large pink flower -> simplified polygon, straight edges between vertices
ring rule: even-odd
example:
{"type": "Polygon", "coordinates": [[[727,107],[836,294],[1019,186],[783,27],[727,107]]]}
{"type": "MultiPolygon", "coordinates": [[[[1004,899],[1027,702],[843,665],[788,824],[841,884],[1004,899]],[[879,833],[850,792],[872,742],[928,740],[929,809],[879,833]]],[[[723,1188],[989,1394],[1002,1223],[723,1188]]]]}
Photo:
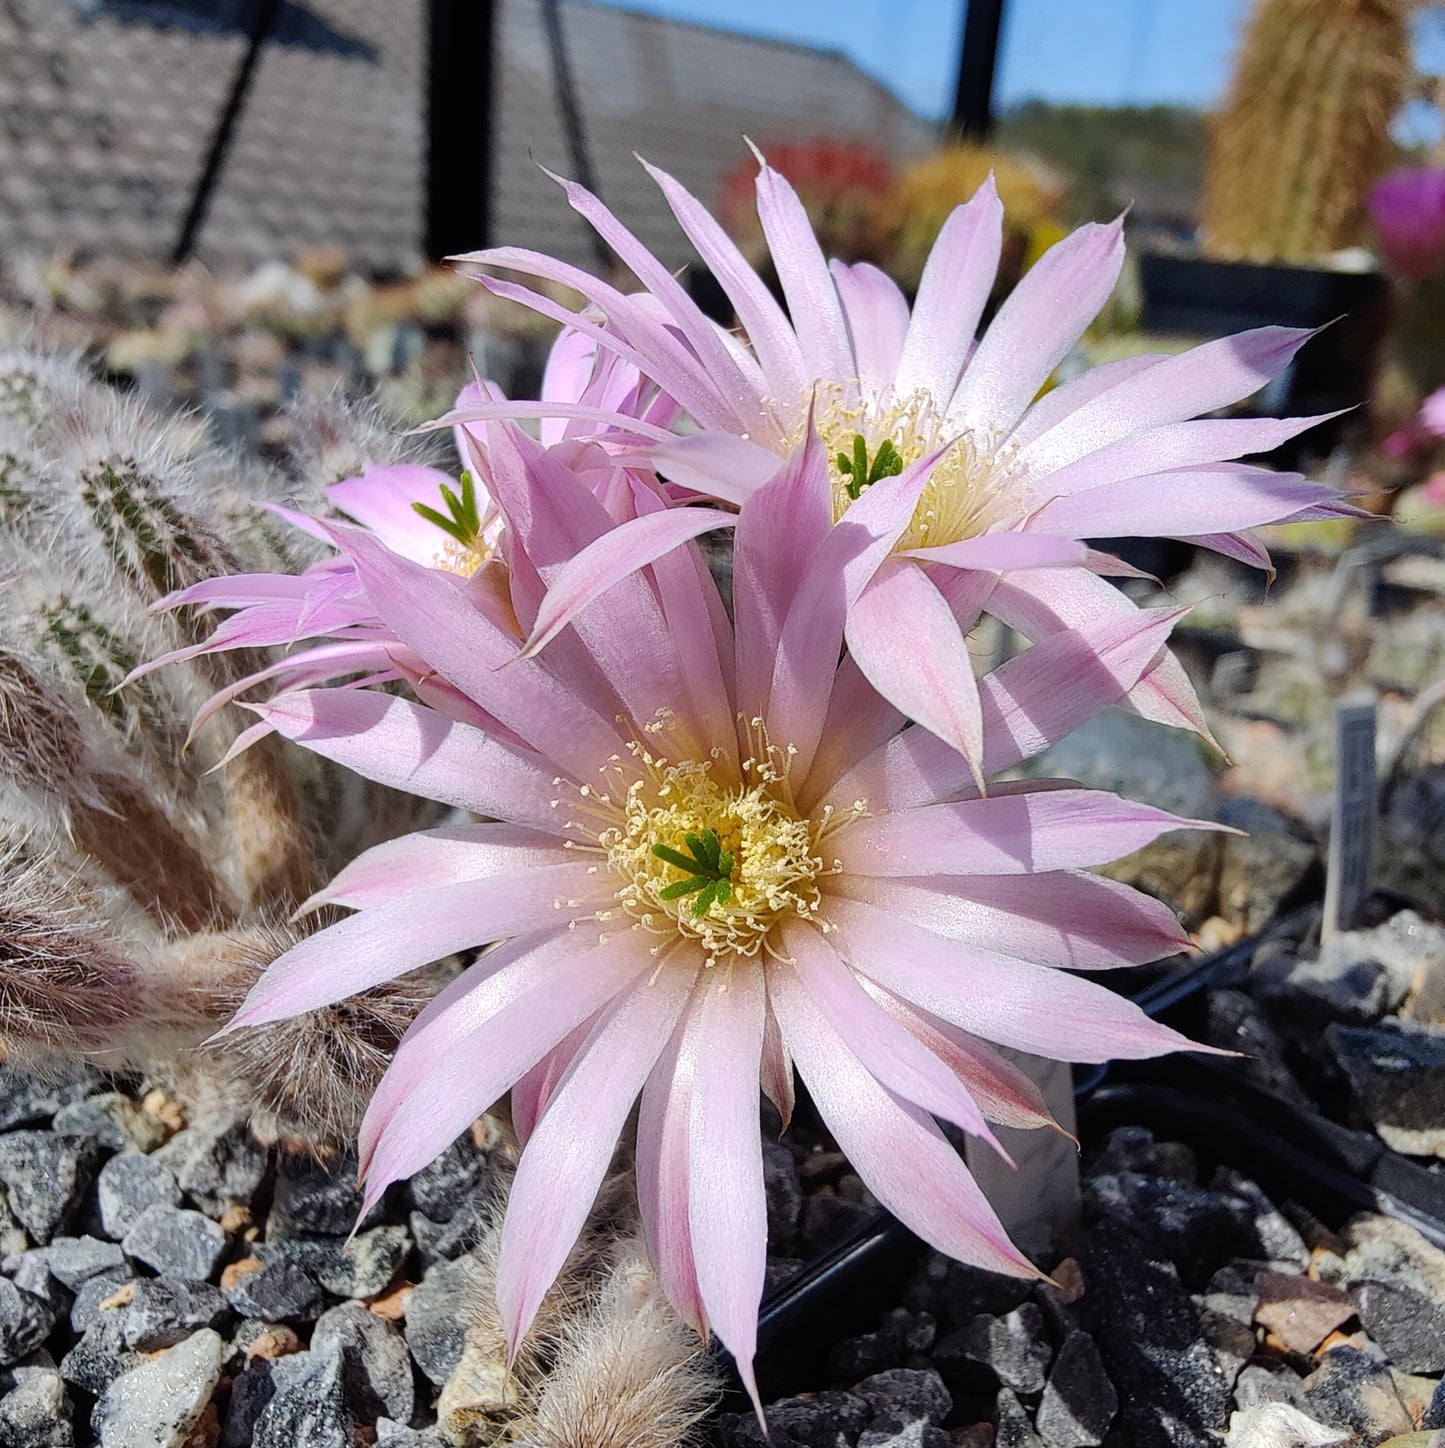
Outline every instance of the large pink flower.
{"type": "MultiPolygon", "coordinates": [[[[330,527],[378,620],[446,686],[435,707],[369,689],[301,689],[252,708],[281,734],[366,776],[495,820],[420,832],[364,853],[314,900],[355,911],[275,961],[231,1029],[302,1013],[456,952],[498,941],[423,1011],[405,1037],[364,1121],[361,1147],[368,1200],[424,1165],[509,1088],[524,1147],[503,1232],[498,1295],[514,1348],[575,1241],[635,1100],[641,1097],[636,1164],[642,1217],[664,1289],[690,1323],[717,1331],[750,1383],[766,1248],[758,1086],[788,1115],[795,1065],[842,1148],[884,1205],[939,1249],[997,1271],[1031,1274],[933,1117],[990,1140],[990,1123],[1045,1124],[1039,1093],[989,1043],[1076,1061],[1149,1056],[1188,1044],[1119,996],[1075,974],[1150,959],[1182,943],[1166,909],[1088,870],[1189,821],[1070,784],[999,785],[982,798],[958,752],[899,719],[842,653],[847,607],[909,527],[930,475],[925,463],[878,481],[834,527],[829,469],[816,439],[744,502],[735,528],[735,626],[688,535],[719,523],[711,510],[650,508],[659,555],[530,659],[516,656],[548,587],[573,556],[614,530],[614,520],[584,481],[514,428],[492,428],[492,485],[510,536],[509,594],[399,556],[359,528],[330,527]]],[[[1124,695],[1156,660],[1178,611],[1150,610],[1058,632],[981,681],[986,774],[1012,766],[1124,695]]]]}
{"type": "MultiPolygon", "coordinates": [[[[978,763],[982,750],[980,708],[966,668],[963,636],[986,610],[1034,639],[1133,607],[1097,573],[1129,571],[1082,545],[1088,537],[1178,536],[1266,568],[1269,558],[1249,531],[1258,525],[1338,512],[1337,494],[1300,478],[1229,460],[1271,449],[1322,419],[1194,419],[1247,398],[1282,370],[1310,333],[1271,326],[1171,356],[1146,355],[1104,365],[1049,392],[1041,391],[1114,289],[1124,255],[1121,224],[1082,226],[1031,267],[977,343],[974,338],[992,288],[1002,245],[1003,211],[991,181],[948,218],[927,263],[914,307],[877,267],[825,262],[798,197],[783,177],[763,164],[757,179],[758,212],[788,308],[786,313],[711,216],[670,176],[649,167],[685,232],[731,299],[747,343],[707,320],[661,263],[590,192],[562,181],[569,199],[651,291],[645,299],[626,295],[570,265],[534,252],[502,246],[457,259],[567,282],[589,299],[589,312],[574,314],[519,284],[481,276],[484,285],[577,329],[651,378],[686,411],[696,431],[638,451],[671,482],[737,504],[752,496],[809,435],[821,438],[829,462],[831,517],[844,523],[875,480],[925,458],[939,459],[886,563],[850,604],[847,639],[856,663],[887,698],[978,763]]],[[[627,530],[573,564],[529,645],[535,647],[648,552],[630,551],[627,530]]],[[[1208,731],[1183,669],[1165,652],[1131,693],[1131,706],[1156,721],[1208,731]]],[[[457,416],[496,416],[497,409],[472,409],[457,416]]]]}

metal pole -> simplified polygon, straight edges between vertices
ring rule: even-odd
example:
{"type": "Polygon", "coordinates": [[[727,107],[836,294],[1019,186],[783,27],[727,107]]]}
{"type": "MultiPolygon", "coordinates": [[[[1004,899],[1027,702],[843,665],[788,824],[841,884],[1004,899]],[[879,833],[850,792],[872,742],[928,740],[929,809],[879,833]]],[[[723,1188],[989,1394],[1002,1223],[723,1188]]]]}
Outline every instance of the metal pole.
{"type": "Polygon", "coordinates": [[[428,138],[425,249],[432,261],[482,247],[490,241],[491,181],[493,162],[494,0],[429,0],[428,138]]]}
{"type": "MultiPolygon", "coordinates": [[[[592,164],[583,121],[562,27],[559,0],[542,0],[542,13],[547,32],[564,135],[568,150],[572,174],[578,182],[595,195],[601,195],[592,164]]],[[[614,260],[611,250],[605,241],[589,227],[588,231],[597,265],[605,273],[611,270],[614,260]]]]}
{"type": "Polygon", "coordinates": [[[965,12],[955,102],[946,130],[954,137],[972,140],[986,140],[992,125],[992,96],[1005,0],[965,0],[965,12]]]}
{"type": "Polygon", "coordinates": [[[228,99],[222,111],[178,238],[171,254],[172,265],[180,265],[189,257],[208,210],[212,194],[224,165],[236,124],[239,119],[263,45],[274,26],[282,7],[282,0],[258,0],[245,54],[237,70],[228,99]]]}

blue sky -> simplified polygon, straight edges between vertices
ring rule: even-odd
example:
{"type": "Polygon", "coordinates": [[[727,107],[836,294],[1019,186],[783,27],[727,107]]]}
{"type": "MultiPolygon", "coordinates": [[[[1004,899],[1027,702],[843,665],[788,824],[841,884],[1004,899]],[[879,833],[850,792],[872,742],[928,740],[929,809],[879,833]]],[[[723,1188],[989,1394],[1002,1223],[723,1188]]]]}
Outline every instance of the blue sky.
{"type": "MultiPolygon", "coordinates": [[[[1029,97],[1108,104],[1166,101],[1207,106],[1219,96],[1227,80],[1229,60],[1249,0],[1008,0],[995,99],[1003,107],[1029,97]]],[[[842,50],[922,114],[939,118],[951,108],[964,0],[602,0],[700,23],[842,50]]]]}

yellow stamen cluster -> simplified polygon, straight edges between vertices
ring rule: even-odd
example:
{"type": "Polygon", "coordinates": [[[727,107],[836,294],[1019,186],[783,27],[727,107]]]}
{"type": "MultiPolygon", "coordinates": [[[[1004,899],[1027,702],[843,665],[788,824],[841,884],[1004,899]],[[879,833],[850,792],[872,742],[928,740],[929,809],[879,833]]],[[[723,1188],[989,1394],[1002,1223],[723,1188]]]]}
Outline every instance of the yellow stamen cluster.
{"type": "Polygon", "coordinates": [[[837,467],[837,455],[850,456],[857,436],[864,438],[869,458],[875,456],[885,441],[891,442],[905,468],[950,442],[924,489],[909,526],[897,544],[898,550],[936,546],[976,536],[998,524],[1016,522],[1018,488],[1013,477],[1014,452],[970,431],[951,438],[940,406],[925,389],[897,398],[890,391],[864,402],[856,383],[819,382],[814,393],[814,423],[828,453],[833,483],[833,510],[835,522],[852,502],[848,486],[854,479],[837,467]]]}
{"type": "Polygon", "coordinates": [[[739,763],[740,779],[730,783],[731,768],[714,759],[671,761],[641,742],[630,745],[628,758],[618,757],[607,766],[617,783],[602,791],[584,786],[588,832],[593,834],[617,886],[615,907],[598,912],[598,920],[627,918],[632,927],[659,936],[653,952],[661,957],[679,941],[695,941],[710,966],[776,949],[767,938],[784,918],[816,919],[823,900],[819,880],[833,871],[822,850],[824,838],[843,822],[829,807],[814,818],[799,815],[788,784],[788,753],[766,743],[760,720],[747,731],[758,743],[751,757],[739,763]],[[710,891],[705,909],[698,913],[698,893],[679,894],[672,888],[688,878],[686,871],[657,853],[655,847],[682,856],[709,830],[731,864],[727,892],[710,891]]]}
{"type": "Polygon", "coordinates": [[[479,538],[472,545],[464,545],[453,539],[447,538],[432,559],[430,566],[466,578],[472,576],[491,560],[494,549],[479,538]]]}

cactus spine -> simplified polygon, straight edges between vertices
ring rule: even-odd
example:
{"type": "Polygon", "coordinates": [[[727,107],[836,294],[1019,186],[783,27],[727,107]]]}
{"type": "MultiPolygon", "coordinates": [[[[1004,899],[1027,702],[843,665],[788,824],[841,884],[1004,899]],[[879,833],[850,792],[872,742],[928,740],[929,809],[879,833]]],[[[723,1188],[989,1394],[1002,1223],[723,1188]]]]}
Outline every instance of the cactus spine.
{"type": "Polygon", "coordinates": [[[1255,0],[1237,59],[1227,102],[1211,126],[1201,230],[1205,250],[1221,258],[1266,262],[1310,260],[1362,240],[1366,189],[1386,168],[1391,155],[1389,124],[1403,97],[1410,70],[1408,18],[1413,0],[1255,0]]]}

